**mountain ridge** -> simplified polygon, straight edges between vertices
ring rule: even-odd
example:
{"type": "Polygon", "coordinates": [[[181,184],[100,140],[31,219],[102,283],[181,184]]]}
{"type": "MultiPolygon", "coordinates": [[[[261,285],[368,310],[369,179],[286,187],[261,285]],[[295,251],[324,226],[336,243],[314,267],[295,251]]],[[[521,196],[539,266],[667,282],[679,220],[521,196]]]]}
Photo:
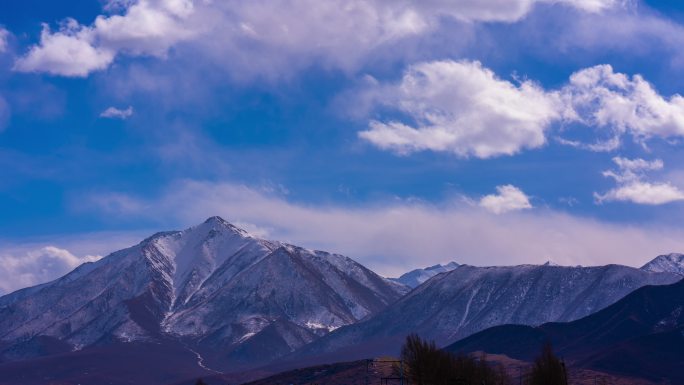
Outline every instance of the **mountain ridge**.
{"type": "Polygon", "coordinates": [[[666,380],[675,383],[684,383],[684,372],[678,369],[684,361],[684,278],[670,285],[644,286],[634,291],[615,303],[595,313],[574,321],[562,323],[556,322],[546,323],[536,327],[520,325],[501,325],[481,331],[447,346],[446,350],[456,352],[467,352],[482,351],[530,361],[537,355],[542,344],[551,341],[555,350],[573,365],[660,381],[666,380]]]}
{"type": "Polygon", "coordinates": [[[684,254],[676,253],[669,253],[671,254],[660,255],[658,256],[641,267],[641,269],[648,271],[655,272],[670,272],[678,274],[684,276],[684,254]]]}
{"type": "Polygon", "coordinates": [[[639,287],[650,284],[667,284],[678,281],[682,276],[670,273],[655,273],[620,265],[611,265],[591,267],[577,267],[542,265],[526,265],[495,267],[478,267],[462,265],[451,271],[435,276],[413,290],[386,309],[365,320],[342,328],[306,346],[294,355],[293,360],[309,357],[319,357],[335,351],[345,351],[344,360],[362,358],[364,350],[376,355],[397,354],[404,337],[410,333],[417,333],[426,338],[436,340],[438,345],[444,345],[492,326],[512,323],[517,324],[538,325],[546,322],[578,319],[608,306],[639,287]]]}
{"type": "Polygon", "coordinates": [[[452,261],[444,265],[438,264],[424,268],[415,269],[403,274],[397,278],[390,278],[392,280],[413,288],[417,287],[429,279],[438,274],[450,271],[458,267],[458,263],[452,261]]]}

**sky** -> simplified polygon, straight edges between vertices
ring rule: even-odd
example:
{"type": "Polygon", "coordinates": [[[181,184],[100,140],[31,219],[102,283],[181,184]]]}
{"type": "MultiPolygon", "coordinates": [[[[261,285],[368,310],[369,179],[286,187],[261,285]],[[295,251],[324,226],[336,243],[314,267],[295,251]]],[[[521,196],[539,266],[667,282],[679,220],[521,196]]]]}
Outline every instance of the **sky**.
{"type": "Polygon", "coordinates": [[[53,1],[0,2],[0,294],[53,279],[84,263],[131,245],[158,231],[188,228],[216,214],[260,237],[346,254],[383,275],[395,276],[414,268],[452,261],[477,265],[507,265],[551,261],[566,265],[624,264],[638,267],[659,254],[684,251],[684,152],[684,3],[673,1],[601,0],[253,0],[73,0],[53,1]]]}

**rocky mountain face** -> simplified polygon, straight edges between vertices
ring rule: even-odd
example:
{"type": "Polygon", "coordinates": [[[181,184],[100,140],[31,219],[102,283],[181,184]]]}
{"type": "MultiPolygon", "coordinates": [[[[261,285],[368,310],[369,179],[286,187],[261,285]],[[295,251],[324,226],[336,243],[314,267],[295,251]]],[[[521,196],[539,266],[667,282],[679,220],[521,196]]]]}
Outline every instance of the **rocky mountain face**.
{"type": "Polygon", "coordinates": [[[63,277],[52,282],[18,291],[0,298],[0,357],[6,361],[45,353],[47,346],[66,351],[123,342],[175,340],[198,352],[206,352],[223,366],[232,363],[251,363],[262,362],[292,351],[340,327],[354,323],[380,311],[397,299],[409,289],[379,276],[347,257],[259,239],[216,216],[199,225],[183,231],[159,233],[130,248],[116,252],[96,262],[83,265],[63,277]]]}
{"type": "Polygon", "coordinates": [[[391,279],[409,287],[414,288],[418,286],[434,276],[438,274],[450,271],[458,267],[457,263],[452,261],[445,265],[438,264],[436,265],[421,269],[416,269],[406,273],[397,278],[393,278],[391,279]]]}
{"type": "Polygon", "coordinates": [[[684,276],[684,254],[674,253],[664,255],[660,255],[640,268],[643,270],[654,272],[669,272],[677,274],[684,276]]]}
{"type": "Polygon", "coordinates": [[[609,306],[634,290],[646,285],[660,285],[672,283],[682,278],[678,274],[663,272],[652,272],[619,265],[611,265],[595,267],[566,267],[547,264],[500,267],[477,267],[462,265],[452,271],[435,276],[383,311],[364,321],[342,328],[307,346],[298,353],[299,357],[321,356],[329,352],[346,352],[349,359],[365,355],[396,354],[405,336],[410,333],[417,333],[425,338],[432,339],[442,346],[492,326],[507,324],[538,325],[551,321],[572,321],[586,316],[609,306]]]}
{"type": "Polygon", "coordinates": [[[565,323],[547,323],[537,327],[518,325],[503,325],[484,330],[444,348],[454,352],[468,352],[483,351],[494,354],[504,354],[511,357],[529,361],[539,354],[542,344],[550,341],[557,353],[563,357],[574,367],[583,367],[647,379],[659,383],[684,384],[684,372],[681,368],[684,361],[684,279],[672,285],[642,287],[614,304],[598,312],[576,321],[565,323]]]}

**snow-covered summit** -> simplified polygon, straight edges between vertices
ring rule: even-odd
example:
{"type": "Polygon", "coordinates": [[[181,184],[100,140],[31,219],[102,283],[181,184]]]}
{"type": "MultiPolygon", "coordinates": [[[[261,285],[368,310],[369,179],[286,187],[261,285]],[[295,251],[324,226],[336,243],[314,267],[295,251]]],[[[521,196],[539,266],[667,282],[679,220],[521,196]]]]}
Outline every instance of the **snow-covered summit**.
{"type": "Polygon", "coordinates": [[[672,254],[661,255],[655,258],[640,268],[643,270],[654,272],[668,272],[673,273],[684,276],[684,254],[674,253],[670,253],[672,254]]]}
{"type": "Polygon", "coordinates": [[[422,269],[416,269],[406,273],[397,278],[393,278],[392,280],[413,288],[418,286],[438,274],[454,270],[461,265],[453,261],[444,265],[438,264],[422,269]]]}
{"type": "Polygon", "coordinates": [[[173,288],[172,311],[185,305],[211,275],[230,258],[235,256],[241,251],[242,258],[231,262],[245,266],[257,262],[268,253],[272,251],[277,247],[275,243],[255,238],[245,231],[234,226],[220,217],[215,216],[198,225],[182,231],[159,233],[145,241],[144,254],[154,260],[163,260],[159,267],[165,270],[165,278],[169,286],[173,288]]]}

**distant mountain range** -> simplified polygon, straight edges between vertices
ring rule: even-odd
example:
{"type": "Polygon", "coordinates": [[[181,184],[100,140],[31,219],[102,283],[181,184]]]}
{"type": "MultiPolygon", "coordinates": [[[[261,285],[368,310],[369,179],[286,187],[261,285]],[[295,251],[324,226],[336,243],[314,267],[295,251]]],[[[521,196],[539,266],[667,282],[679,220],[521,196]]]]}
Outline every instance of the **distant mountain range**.
{"type": "Polygon", "coordinates": [[[452,261],[445,265],[438,264],[436,265],[421,269],[416,269],[406,273],[397,278],[393,278],[391,279],[409,287],[414,288],[418,286],[434,276],[438,274],[450,271],[458,267],[457,263],[452,261]]]}
{"type": "Polygon", "coordinates": [[[535,326],[551,321],[573,321],[605,308],[641,286],[670,284],[680,279],[684,265],[680,254],[662,255],[640,269],[616,265],[593,267],[565,267],[548,264],[499,267],[475,267],[453,263],[415,270],[395,280],[385,279],[347,257],[257,238],[216,216],[186,230],[158,233],[133,246],[113,253],[99,261],[82,265],[60,279],[0,297],[0,378],[28,385],[45,383],[47,379],[61,383],[133,383],[166,384],[192,377],[261,367],[259,373],[304,362],[330,362],[397,352],[406,334],[415,332],[444,345],[493,326],[513,323],[535,326]],[[117,372],[126,366],[126,374],[117,372]]]}
{"type": "Polygon", "coordinates": [[[507,325],[494,327],[480,332],[446,347],[448,351],[459,352],[484,351],[530,361],[537,355],[543,342],[550,341],[558,354],[565,358],[570,365],[639,377],[674,384],[684,384],[684,279],[672,285],[642,287],[607,308],[579,320],[567,323],[548,323],[535,327],[520,325],[507,325]]]}
{"type": "Polygon", "coordinates": [[[619,265],[612,265],[593,267],[568,267],[546,264],[497,267],[478,267],[462,265],[449,272],[436,275],[384,310],[365,320],[340,329],[306,346],[296,353],[297,358],[314,357],[326,357],[329,353],[349,359],[363,358],[367,355],[397,354],[405,336],[410,333],[417,333],[425,338],[434,340],[442,346],[492,326],[507,324],[537,325],[552,321],[570,321],[578,319],[607,307],[636,289],[646,285],[659,285],[673,283],[682,278],[679,274],[664,272],[655,272],[619,265]]]}

